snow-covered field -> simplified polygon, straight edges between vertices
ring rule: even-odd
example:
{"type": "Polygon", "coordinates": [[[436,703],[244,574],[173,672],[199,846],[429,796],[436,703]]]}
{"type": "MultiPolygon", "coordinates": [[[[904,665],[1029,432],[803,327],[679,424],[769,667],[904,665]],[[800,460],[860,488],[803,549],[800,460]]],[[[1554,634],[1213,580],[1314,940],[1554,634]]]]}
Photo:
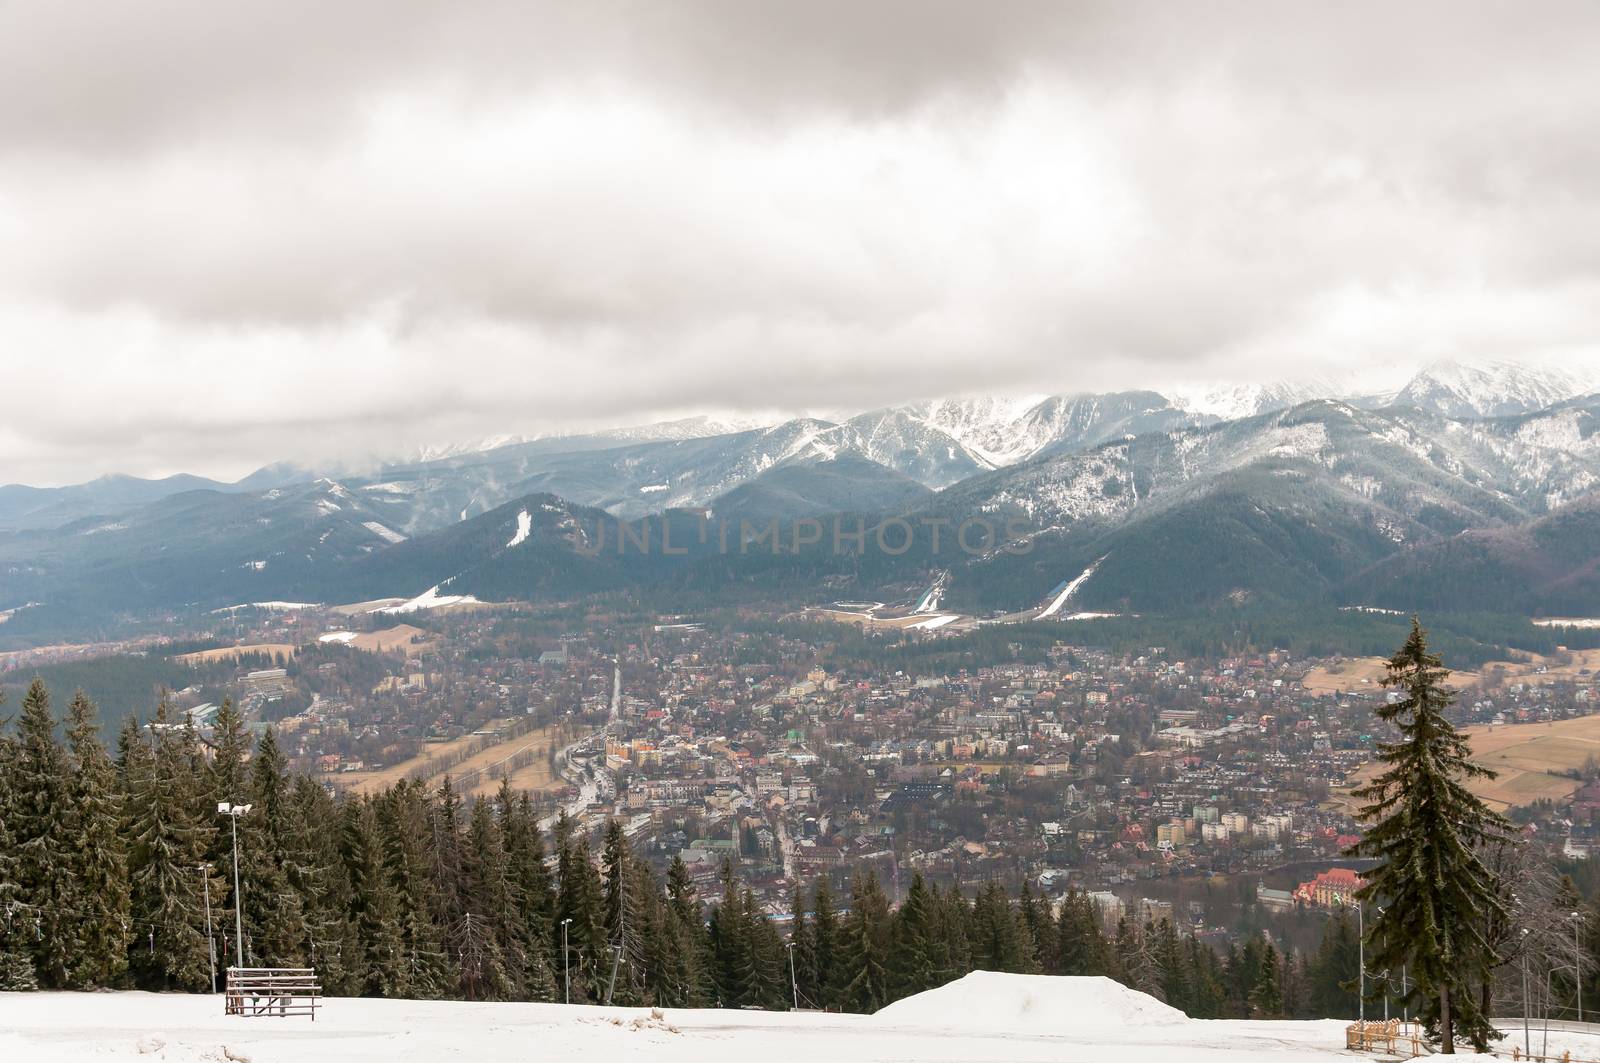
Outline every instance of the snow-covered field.
{"type": "MultiPolygon", "coordinates": [[[[28,1063],[159,1061],[174,1063],[455,1063],[641,1059],[703,1063],[860,1063],[866,1061],[977,1063],[1144,1063],[1318,1061],[1364,1058],[1344,1051],[1344,1021],[1280,1022],[1191,1020],[1156,1000],[1101,978],[1055,978],[978,972],[940,989],[899,1001],[873,1016],[743,1011],[629,1009],[530,1004],[329,999],[317,1019],[225,1017],[220,997],[137,993],[0,994],[0,1060],[28,1063]]],[[[1577,1058],[1600,1059],[1600,1036],[1551,1031],[1545,1043],[1537,1026],[1531,1034],[1532,1049],[1556,1055],[1569,1047],[1577,1058]]],[[[1502,1056],[1522,1042],[1522,1031],[1503,1020],[1502,1056]]]]}
{"type": "Polygon", "coordinates": [[[22,1063],[165,1061],[173,1063],[417,1063],[639,1059],[725,1063],[897,1061],[1159,1063],[1182,1061],[1302,1061],[1344,1059],[1342,1022],[1195,1021],[1104,979],[1065,979],[979,973],[930,993],[902,1001],[874,1016],[631,1009],[547,1005],[331,999],[316,1020],[225,1017],[220,997],[131,993],[0,994],[0,1059],[22,1063]]]}

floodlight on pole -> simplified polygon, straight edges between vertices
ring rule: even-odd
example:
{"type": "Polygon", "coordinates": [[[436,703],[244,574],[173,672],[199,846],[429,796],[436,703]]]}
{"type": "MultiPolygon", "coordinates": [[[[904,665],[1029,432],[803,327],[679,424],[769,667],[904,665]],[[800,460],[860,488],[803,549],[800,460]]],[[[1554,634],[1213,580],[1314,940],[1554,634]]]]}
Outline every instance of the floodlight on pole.
{"type": "Polygon", "coordinates": [[[569,917],[562,920],[561,924],[562,932],[563,954],[564,996],[566,1004],[570,1005],[570,975],[568,941],[568,926],[573,920],[569,917]]]}
{"type": "Polygon", "coordinates": [[[789,956],[791,971],[791,979],[793,998],[793,1006],[794,1010],[799,1010],[798,1005],[798,992],[794,950],[796,943],[790,940],[786,946],[789,956]]]}
{"type": "Polygon", "coordinates": [[[1581,945],[1580,936],[1583,917],[1580,912],[1573,912],[1568,915],[1574,926],[1574,974],[1577,996],[1577,1021],[1581,1023],[1583,1019],[1581,945]]]}
{"type": "Polygon", "coordinates": [[[212,922],[212,917],[209,894],[209,877],[210,865],[202,862],[199,866],[203,884],[211,989],[214,993],[217,987],[216,972],[216,946],[212,922]]]}
{"type": "Polygon", "coordinates": [[[236,926],[236,967],[244,968],[244,961],[242,949],[242,896],[240,888],[240,881],[237,824],[239,817],[251,811],[253,804],[232,804],[228,802],[219,802],[217,806],[218,813],[229,817],[232,825],[233,863],[235,892],[234,899],[236,926]]]}

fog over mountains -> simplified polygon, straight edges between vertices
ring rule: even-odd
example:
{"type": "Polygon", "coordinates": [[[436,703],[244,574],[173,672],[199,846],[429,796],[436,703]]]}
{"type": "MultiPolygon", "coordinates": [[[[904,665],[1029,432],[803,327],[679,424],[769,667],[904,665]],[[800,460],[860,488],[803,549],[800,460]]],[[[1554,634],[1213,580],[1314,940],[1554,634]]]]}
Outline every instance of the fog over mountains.
{"type": "Polygon", "coordinates": [[[276,464],[230,485],[187,475],[152,481],[115,476],[65,488],[0,487],[0,611],[33,604],[80,613],[284,599],[326,601],[418,593],[445,580],[455,592],[501,598],[767,579],[819,594],[822,583],[913,583],[947,572],[950,605],[973,610],[1027,610],[1059,583],[1101,562],[1074,599],[1083,607],[1118,611],[1186,609],[1223,602],[1310,601],[1407,609],[1417,605],[1591,614],[1600,610],[1595,492],[1600,482],[1600,386],[1579,372],[1506,365],[1440,365],[1421,371],[1394,395],[1328,395],[1326,385],[1261,385],[1170,395],[1154,391],[915,402],[830,421],[808,416],[753,426],[705,418],[590,433],[447,447],[359,473],[276,464]],[[814,547],[777,574],[746,552],[715,559],[701,543],[685,557],[575,557],[574,550],[605,521],[689,510],[695,520],[791,523],[846,512],[867,520],[1009,520],[1026,530],[1027,553],[933,554],[920,545],[894,557],[840,559],[814,547]]]}

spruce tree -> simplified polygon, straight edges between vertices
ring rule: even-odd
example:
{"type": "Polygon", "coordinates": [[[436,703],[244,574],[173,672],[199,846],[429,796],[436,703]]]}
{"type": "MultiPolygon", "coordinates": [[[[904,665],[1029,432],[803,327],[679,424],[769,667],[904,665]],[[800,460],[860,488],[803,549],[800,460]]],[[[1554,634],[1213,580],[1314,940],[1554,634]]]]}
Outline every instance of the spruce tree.
{"type": "Polygon", "coordinates": [[[934,925],[933,899],[919,871],[914,876],[905,901],[894,915],[890,992],[895,1000],[935,987],[938,983],[931,952],[935,930],[934,925]]]}
{"type": "Polygon", "coordinates": [[[455,980],[447,961],[433,914],[437,907],[434,881],[430,873],[433,860],[429,847],[434,819],[420,783],[402,781],[381,797],[378,809],[390,874],[396,886],[399,928],[404,946],[407,996],[422,999],[438,999],[455,980]]]}
{"type": "Polygon", "coordinates": [[[841,945],[839,924],[828,879],[825,875],[815,884],[813,895],[813,949],[814,963],[810,976],[811,984],[814,988],[814,1004],[820,1008],[835,1007],[839,1002],[841,945]]]}
{"type": "MultiPolygon", "coordinates": [[[[22,899],[18,876],[19,859],[10,827],[15,786],[16,742],[0,728],[0,991],[30,991],[38,988],[29,946],[24,933],[25,919],[20,904],[22,899]]],[[[4,702],[4,694],[0,691],[0,703],[4,702]]]]}
{"type": "MultiPolygon", "coordinates": [[[[131,905],[136,931],[130,952],[130,965],[144,988],[198,991],[210,985],[210,955],[206,938],[203,897],[205,865],[211,830],[200,814],[204,793],[187,752],[181,731],[171,723],[169,707],[163,698],[150,726],[154,751],[147,757],[128,750],[132,847],[130,857],[131,905]]],[[[212,898],[223,896],[219,877],[210,882],[212,898]]]]}
{"type": "Polygon", "coordinates": [[[515,947],[517,937],[516,918],[501,836],[487,800],[475,800],[469,818],[463,857],[463,881],[464,915],[447,940],[455,950],[460,967],[461,994],[468,1000],[508,1000],[519,988],[521,968],[507,953],[507,946],[515,947]]]}
{"type": "Polygon", "coordinates": [[[1269,942],[1262,955],[1256,982],[1249,995],[1252,1019],[1271,1019],[1283,1017],[1284,1004],[1281,981],[1282,975],[1278,952],[1269,942]]]}
{"type": "Polygon", "coordinates": [[[744,909],[744,895],[733,872],[731,860],[724,859],[721,880],[723,890],[720,902],[713,906],[708,921],[708,935],[718,1007],[736,1008],[753,1002],[753,986],[756,975],[752,962],[753,954],[749,938],[750,922],[744,909]]]}
{"type": "Polygon", "coordinates": [[[355,926],[361,950],[360,960],[351,965],[363,995],[391,997],[404,996],[407,987],[405,947],[400,932],[399,903],[386,866],[383,840],[376,813],[371,803],[366,801],[349,801],[344,810],[344,847],[351,885],[351,918],[355,926]]]}
{"type": "Polygon", "coordinates": [[[129,934],[129,885],[120,804],[116,790],[116,771],[98,736],[95,707],[80,689],[69,704],[67,735],[70,778],[68,790],[68,836],[76,840],[70,865],[77,905],[69,983],[77,987],[110,987],[126,969],[129,934]]]}
{"type": "Polygon", "coordinates": [[[496,802],[500,813],[501,843],[505,850],[514,917],[512,953],[518,957],[522,972],[522,995],[526,999],[551,1003],[557,999],[551,939],[554,898],[538,823],[527,794],[513,795],[508,783],[503,782],[496,802]]]}
{"type": "Polygon", "coordinates": [[[790,977],[792,982],[791,1006],[795,1006],[793,998],[804,991],[806,1002],[814,999],[809,977],[815,961],[814,938],[807,916],[803,891],[798,881],[793,886],[790,899],[791,923],[789,950],[790,977]]]}
{"type": "Polygon", "coordinates": [[[291,887],[290,872],[295,863],[290,844],[297,811],[291,800],[286,758],[277,744],[274,731],[269,727],[262,735],[250,764],[250,799],[255,807],[239,823],[241,842],[241,870],[248,878],[243,887],[248,949],[263,966],[302,966],[306,961],[307,936],[300,893],[291,887]]]}
{"type": "Polygon", "coordinates": [[[1448,672],[1428,647],[1425,632],[1415,617],[1405,645],[1388,661],[1386,685],[1397,688],[1402,697],[1376,707],[1379,718],[1399,729],[1399,740],[1381,744],[1375,757],[1384,770],[1353,795],[1368,802],[1358,816],[1371,826],[1350,854],[1378,858],[1357,900],[1382,907],[1367,923],[1368,962],[1374,970],[1397,970],[1407,965],[1415,981],[1411,1001],[1444,1052],[1453,1054],[1456,1036],[1463,1036],[1482,1052],[1496,1033],[1469,990],[1496,963],[1483,929],[1488,915],[1507,916],[1498,883],[1478,855],[1478,845],[1507,831],[1509,825],[1466,788],[1464,780],[1493,777],[1493,773],[1471,762],[1469,744],[1444,715],[1454,698],[1444,684],[1448,672]]]}
{"type": "MultiPolygon", "coordinates": [[[[286,821],[280,832],[287,857],[283,870],[290,889],[298,896],[306,939],[304,947],[308,961],[316,970],[320,982],[329,993],[350,994],[360,992],[358,963],[363,951],[349,915],[352,907],[351,873],[345,858],[339,806],[322,786],[304,775],[294,779],[287,804],[286,821]]],[[[379,830],[385,853],[387,840],[379,830]]]]}
{"type": "Polygon", "coordinates": [[[1064,900],[1058,923],[1057,973],[1070,976],[1106,975],[1110,973],[1109,947],[1102,929],[1099,912],[1093,900],[1077,891],[1071,891],[1064,900]]]}
{"type": "Polygon", "coordinates": [[[42,681],[35,677],[22,701],[15,760],[10,830],[18,857],[17,872],[23,902],[33,907],[36,929],[33,945],[34,962],[41,986],[55,989],[67,985],[75,954],[77,896],[72,875],[76,842],[70,838],[68,799],[69,781],[65,755],[55,736],[55,721],[51,713],[49,692],[42,681]]]}
{"type": "Polygon", "coordinates": [[[593,861],[587,836],[574,836],[558,855],[559,884],[557,901],[556,930],[558,946],[562,920],[572,920],[567,926],[567,971],[570,975],[573,1002],[586,1002],[595,990],[606,949],[602,888],[600,877],[593,861]]]}
{"type": "Polygon", "coordinates": [[[890,1001],[888,967],[892,928],[887,899],[875,873],[871,870],[856,875],[852,890],[850,911],[843,921],[839,961],[844,983],[840,992],[840,1005],[847,1010],[868,1013],[874,1012],[890,1001]]]}

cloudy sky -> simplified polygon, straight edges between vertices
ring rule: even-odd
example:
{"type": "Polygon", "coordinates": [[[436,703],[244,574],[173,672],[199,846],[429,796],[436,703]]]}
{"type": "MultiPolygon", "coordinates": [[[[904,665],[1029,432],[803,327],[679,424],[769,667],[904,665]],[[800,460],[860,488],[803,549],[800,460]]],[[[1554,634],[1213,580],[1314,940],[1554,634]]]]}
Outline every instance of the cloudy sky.
{"type": "Polygon", "coordinates": [[[860,408],[941,394],[1047,392],[1323,375],[1383,380],[1438,357],[1600,360],[1600,8],[1592,3],[1101,3],[807,0],[806,4],[363,0],[8,2],[0,15],[0,482],[62,483],[108,472],[241,474],[269,460],[350,457],[457,439],[641,421],[699,411],[860,408]]]}

